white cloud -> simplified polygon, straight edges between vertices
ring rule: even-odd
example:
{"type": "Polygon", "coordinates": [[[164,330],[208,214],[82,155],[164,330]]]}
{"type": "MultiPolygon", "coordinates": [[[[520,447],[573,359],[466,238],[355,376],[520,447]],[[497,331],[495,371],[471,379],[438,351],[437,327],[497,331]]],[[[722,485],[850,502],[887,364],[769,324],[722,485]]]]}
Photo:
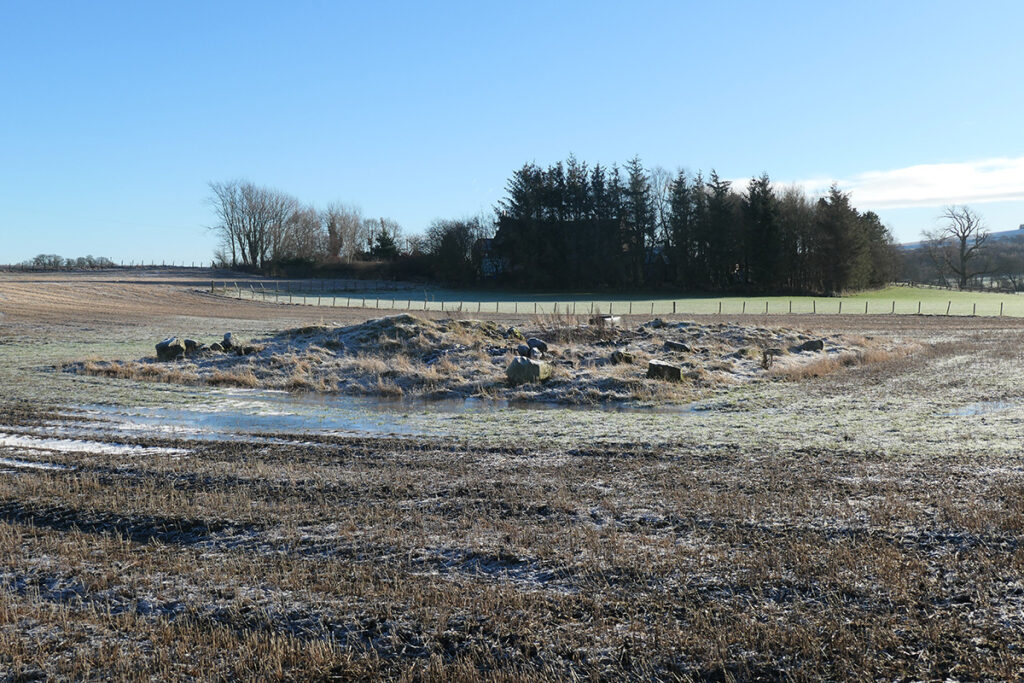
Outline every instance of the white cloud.
{"type": "MultiPolygon", "coordinates": [[[[884,171],[871,171],[858,174],[846,179],[834,179],[840,189],[851,193],[853,202],[861,209],[882,209],[935,206],[1024,200],[1024,157],[1011,158],[997,158],[957,163],[924,164],[884,171]]],[[[833,180],[807,179],[794,183],[812,195],[820,195],[827,191],[833,180]]]]}

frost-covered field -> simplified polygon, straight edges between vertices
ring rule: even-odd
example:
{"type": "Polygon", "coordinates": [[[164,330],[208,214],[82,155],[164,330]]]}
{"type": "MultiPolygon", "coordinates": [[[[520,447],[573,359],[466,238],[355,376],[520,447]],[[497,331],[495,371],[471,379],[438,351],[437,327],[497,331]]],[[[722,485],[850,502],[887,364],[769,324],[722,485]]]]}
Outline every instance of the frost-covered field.
{"type": "Polygon", "coordinates": [[[78,359],[142,358],[155,340],[182,329],[256,337],[320,321],[280,316],[282,308],[208,299],[181,284],[100,284],[126,288],[120,310],[84,312],[73,300],[76,283],[35,284],[37,305],[23,301],[18,288],[0,280],[5,313],[0,344],[0,678],[58,677],[91,679],[294,678],[353,677],[443,680],[589,678],[626,679],[1014,679],[1024,667],[1024,421],[1024,328],[1014,320],[832,319],[817,335],[864,335],[923,345],[916,352],[815,377],[736,383],[676,411],[523,410],[504,403],[379,405],[339,396],[337,405],[279,393],[163,384],[54,372],[51,366],[78,359]]]}

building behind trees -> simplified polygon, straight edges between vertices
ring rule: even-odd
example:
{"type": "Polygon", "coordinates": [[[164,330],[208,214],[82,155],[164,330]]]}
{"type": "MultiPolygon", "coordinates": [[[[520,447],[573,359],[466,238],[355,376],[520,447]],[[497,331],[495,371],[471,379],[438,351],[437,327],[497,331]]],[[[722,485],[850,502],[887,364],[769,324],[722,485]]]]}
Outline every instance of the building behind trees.
{"type": "Polygon", "coordinates": [[[223,265],[267,272],[292,271],[297,265],[324,270],[362,261],[390,264],[391,275],[421,274],[451,285],[491,284],[530,289],[589,290],[669,288],[688,291],[799,292],[831,294],[883,285],[893,280],[898,262],[891,233],[872,212],[862,213],[852,206],[849,196],[833,186],[827,195],[814,202],[796,188],[777,189],[766,174],[752,179],[740,190],[714,172],[692,174],[645,168],[638,157],[620,166],[589,165],[572,157],[544,168],[528,163],[511,175],[505,196],[495,208],[495,216],[434,221],[423,236],[406,237],[396,222],[384,218],[364,219],[355,207],[335,203],[319,211],[280,191],[243,181],[212,182],[210,201],[218,220],[213,229],[221,239],[216,258],[223,265]]]}

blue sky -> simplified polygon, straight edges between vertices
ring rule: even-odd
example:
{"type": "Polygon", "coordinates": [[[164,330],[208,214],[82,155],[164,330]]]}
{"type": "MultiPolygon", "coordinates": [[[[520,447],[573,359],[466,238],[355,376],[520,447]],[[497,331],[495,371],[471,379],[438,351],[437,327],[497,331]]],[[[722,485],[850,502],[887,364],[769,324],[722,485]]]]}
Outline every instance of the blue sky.
{"type": "Polygon", "coordinates": [[[780,2],[266,3],[0,2],[0,262],[17,262],[40,253],[183,262],[209,260],[213,249],[207,182],[243,178],[289,192],[317,206],[336,200],[360,206],[365,215],[394,217],[409,232],[422,231],[432,220],[487,212],[501,196],[508,176],[525,162],[547,164],[568,157],[609,164],[639,155],[647,166],[711,170],[740,182],[765,170],[777,183],[800,183],[813,192],[835,180],[852,193],[854,206],[878,211],[901,241],[914,241],[948,203],[970,203],[995,231],[1024,224],[1024,43],[1022,2],[780,2]]]}

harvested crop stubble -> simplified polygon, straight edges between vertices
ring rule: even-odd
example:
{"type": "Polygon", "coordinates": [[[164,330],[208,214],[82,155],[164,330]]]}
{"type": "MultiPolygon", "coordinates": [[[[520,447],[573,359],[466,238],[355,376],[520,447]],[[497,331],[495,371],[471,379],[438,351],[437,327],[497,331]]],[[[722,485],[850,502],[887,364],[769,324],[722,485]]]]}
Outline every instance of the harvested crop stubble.
{"type": "Polygon", "coordinates": [[[190,450],[190,458],[136,457],[116,451],[79,460],[76,471],[25,470],[0,479],[0,674],[10,677],[224,678],[262,676],[474,680],[491,676],[539,681],[552,678],[673,679],[1013,678],[1024,662],[1018,643],[1024,623],[1019,578],[1024,568],[1018,546],[1024,488],[1022,457],[892,458],[865,451],[700,448],[678,443],[550,449],[538,445],[321,437],[298,444],[158,442],[190,450]]]}

